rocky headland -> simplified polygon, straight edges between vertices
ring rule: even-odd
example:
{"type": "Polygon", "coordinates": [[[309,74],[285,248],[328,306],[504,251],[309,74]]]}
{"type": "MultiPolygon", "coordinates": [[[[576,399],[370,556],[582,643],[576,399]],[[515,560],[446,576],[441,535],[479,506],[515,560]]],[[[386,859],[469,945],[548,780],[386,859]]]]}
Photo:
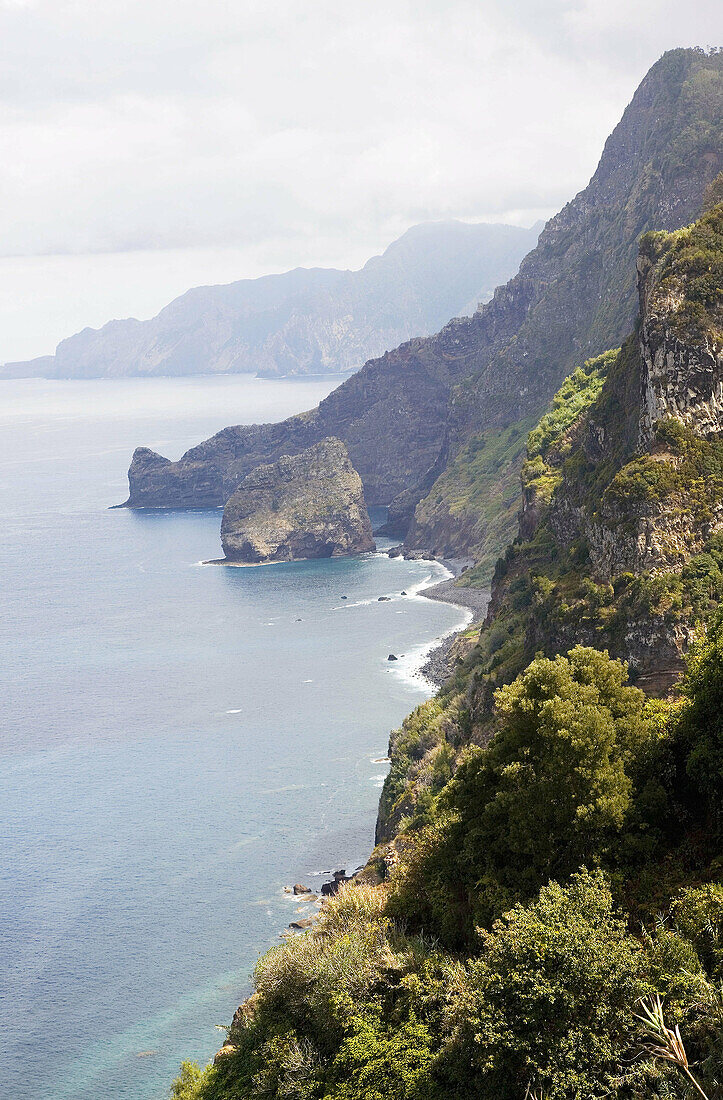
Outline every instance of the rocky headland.
{"type": "Polygon", "coordinates": [[[639,236],[646,230],[675,230],[699,217],[705,189],[723,168],[721,53],[673,49],[651,68],[607,142],[591,183],[550,220],[515,276],[469,318],[453,320],[434,336],[411,340],[369,362],[313,410],[279,424],[228,427],[173,462],[142,448],[136,452],[129,473],[131,507],[221,507],[253,467],[302,450],[330,435],[342,439],[361,478],[369,505],[390,505],[389,535],[406,536],[406,545],[441,556],[472,556],[483,564],[488,581],[497,557],[516,530],[517,486],[527,435],[568,373],[586,358],[618,345],[631,328],[636,314],[635,265],[639,236]]]}
{"type": "Polygon", "coordinates": [[[260,466],[248,474],[226,503],[221,526],[221,540],[226,559],[233,562],[256,563],[289,561],[302,559],[335,557],[375,550],[375,545],[360,478],[352,465],[344,444],[338,439],[328,438],[296,455],[282,457],[275,463],[260,466]]]}

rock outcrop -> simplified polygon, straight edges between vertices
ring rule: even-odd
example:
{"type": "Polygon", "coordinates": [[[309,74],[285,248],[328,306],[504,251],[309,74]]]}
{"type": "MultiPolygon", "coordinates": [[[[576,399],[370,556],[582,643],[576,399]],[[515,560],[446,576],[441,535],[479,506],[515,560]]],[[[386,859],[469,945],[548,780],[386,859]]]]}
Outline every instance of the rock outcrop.
{"type": "Polygon", "coordinates": [[[577,389],[567,380],[548,419],[544,418],[530,439],[520,536],[497,569],[487,641],[510,628],[518,644],[515,660],[529,660],[539,650],[552,657],[578,644],[608,649],[613,656],[626,659],[638,684],[651,693],[664,694],[680,674],[686,649],[706,616],[723,600],[723,414],[720,397],[723,368],[723,202],[689,228],[670,234],[655,233],[643,238],[638,266],[640,313],[637,329],[620,350],[585,364],[589,371],[577,389]],[[566,391],[569,407],[593,394],[600,369],[607,371],[602,388],[575,420],[567,421],[560,397],[566,391]],[[546,451],[538,446],[540,434],[549,440],[546,451]]]}
{"type": "Polygon", "coordinates": [[[329,438],[296,455],[282,457],[276,463],[259,466],[246,477],[229,499],[224,509],[221,531],[222,546],[227,560],[254,563],[343,556],[375,549],[371,526],[364,499],[361,480],[352,465],[345,447],[338,439],[329,438]]]}
{"type": "Polygon", "coordinates": [[[701,437],[720,434],[723,429],[723,351],[720,318],[691,309],[688,283],[675,269],[675,264],[670,262],[677,238],[670,234],[650,234],[643,244],[638,262],[638,279],[642,322],[641,341],[643,404],[640,427],[640,445],[647,448],[652,443],[656,422],[674,416],[701,437]]]}
{"type": "Polygon", "coordinates": [[[130,506],[222,505],[239,480],[256,464],[302,449],[331,434],[345,442],[370,504],[389,504],[395,534],[407,533],[407,547],[452,553],[458,550],[493,559],[515,531],[518,479],[527,421],[536,419],[570,370],[585,358],[619,344],[632,326],[636,312],[635,265],[639,236],[648,229],[675,230],[700,214],[705,188],[723,168],[723,54],[683,49],[669,52],[649,71],[608,142],[590,184],[547,224],[535,249],[525,258],[518,273],[470,318],[450,322],[435,336],[410,341],[367,364],[310,413],[278,425],[228,428],[185,455],[178,462],[137,469],[128,502],[130,506]],[[498,480],[498,500],[489,509],[468,488],[493,472],[498,480]],[[500,433],[512,432],[509,445],[501,446],[500,433]]]}

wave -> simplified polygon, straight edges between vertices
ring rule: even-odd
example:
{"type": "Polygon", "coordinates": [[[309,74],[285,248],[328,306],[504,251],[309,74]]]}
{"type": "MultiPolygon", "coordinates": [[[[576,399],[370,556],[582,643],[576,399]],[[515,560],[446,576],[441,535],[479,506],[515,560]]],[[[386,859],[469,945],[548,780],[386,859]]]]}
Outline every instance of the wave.
{"type": "MultiPolygon", "coordinates": [[[[452,627],[430,641],[413,647],[407,654],[399,657],[397,661],[390,664],[390,671],[409,686],[417,688],[423,686],[436,693],[439,686],[423,674],[422,670],[428,659],[431,652],[449,638],[456,634],[470,624],[474,617],[472,611],[468,609],[459,609],[461,613],[460,620],[452,627]]],[[[451,608],[457,606],[450,604],[451,608]]]]}

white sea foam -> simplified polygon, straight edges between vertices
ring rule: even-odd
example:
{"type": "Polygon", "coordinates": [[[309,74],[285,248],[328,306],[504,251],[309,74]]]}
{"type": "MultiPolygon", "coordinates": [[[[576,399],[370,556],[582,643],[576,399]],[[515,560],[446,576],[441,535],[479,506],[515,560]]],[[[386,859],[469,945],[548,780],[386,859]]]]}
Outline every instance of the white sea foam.
{"type": "MultiPolygon", "coordinates": [[[[421,670],[433,650],[448,638],[460,631],[472,621],[474,616],[471,610],[459,608],[453,604],[447,605],[460,611],[460,617],[456,624],[429,642],[417,645],[395,662],[390,663],[390,671],[407,685],[418,688],[423,685],[434,692],[438,685],[423,675],[421,670]]],[[[407,588],[408,597],[421,600],[425,599],[423,592],[430,584],[453,578],[454,574],[441,563],[433,562],[433,570],[424,579],[407,588]]]]}
{"type": "Polygon", "coordinates": [[[380,602],[378,597],[372,597],[370,598],[362,599],[355,601],[351,601],[336,605],[331,608],[332,611],[341,610],[364,606],[369,606],[378,602],[380,602]]]}
{"type": "Polygon", "coordinates": [[[467,609],[460,609],[461,617],[459,621],[449,629],[429,642],[413,647],[407,654],[400,656],[396,662],[391,662],[389,670],[406,684],[415,687],[425,686],[435,692],[439,686],[426,677],[421,671],[430,654],[434,649],[448,638],[465,628],[473,620],[473,613],[467,609]]]}

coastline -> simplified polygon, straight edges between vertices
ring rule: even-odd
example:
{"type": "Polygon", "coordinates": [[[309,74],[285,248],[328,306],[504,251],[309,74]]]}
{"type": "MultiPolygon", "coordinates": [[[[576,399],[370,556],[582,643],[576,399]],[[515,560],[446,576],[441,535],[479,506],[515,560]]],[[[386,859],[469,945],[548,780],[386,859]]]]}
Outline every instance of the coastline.
{"type": "Polygon", "coordinates": [[[426,598],[448,603],[471,612],[471,617],[465,625],[440,640],[429,652],[418,672],[438,689],[452,673],[454,664],[453,651],[457,639],[473,623],[480,622],[485,618],[491,595],[490,589],[456,587],[455,581],[467,563],[454,559],[441,559],[441,563],[452,575],[421,590],[418,594],[426,598]]]}
{"type": "MultiPolygon", "coordinates": [[[[429,562],[433,561],[442,566],[449,575],[418,590],[413,595],[450,604],[468,612],[469,616],[461,627],[454,629],[434,643],[415,670],[414,676],[426,679],[437,691],[452,673],[456,656],[453,651],[458,638],[474,623],[480,623],[485,617],[491,594],[489,589],[456,587],[455,582],[469,562],[462,559],[440,559],[429,557],[429,562]]],[[[338,877],[346,873],[329,871],[330,881],[324,884],[319,894],[306,892],[296,895],[296,887],[284,886],[284,892],[302,905],[296,910],[297,918],[279,933],[279,938],[286,939],[307,930],[315,924],[326,899],[323,895],[336,885],[338,877]]],[[[342,878],[341,881],[351,881],[362,868],[358,868],[349,878],[342,878]]],[[[205,564],[238,564],[221,560],[205,564]]],[[[376,551],[385,554],[389,551],[376,551]]]]}
{"type": "MultiPolygon", "coordinates": [[[[440,559],[432,557],[426,559],[443,566],[450,575],[417,591],[415,595],[459,607],[470,613],[470,618],[461,626],[438,639],[423,657],[418,666],[414,668],[413,675],[426,680],[436,689],[440,688],[453,671],[452,651],[458,637],[474,623],[480,622],[485,618],[491,594],[489,589],[475,588],[460,588],[455,585],[456,579],[470,563],[468,559],[440,559]]],[[[280,564],[292,564],[284,560],[272,560],[261,562],[245,562],[224,558],[201,560],[195,564],[205,566],[223,566],[233,568],[252,568],[280,564]]],[[[393,556],[399,556],[384,549],[376,552],[393,556]]],[[[295,559],[301,561],[311,559],[295,559]]]]}

